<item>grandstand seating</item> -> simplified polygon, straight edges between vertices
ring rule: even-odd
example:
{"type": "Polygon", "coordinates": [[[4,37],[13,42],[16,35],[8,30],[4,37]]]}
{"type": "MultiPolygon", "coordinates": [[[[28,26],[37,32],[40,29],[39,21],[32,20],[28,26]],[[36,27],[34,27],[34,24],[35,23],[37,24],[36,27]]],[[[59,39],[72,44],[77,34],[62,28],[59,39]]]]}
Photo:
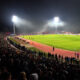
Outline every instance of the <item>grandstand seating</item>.
{"type": "Polygon", "coordinates": [[[46,57],[42,54],[44,53],[38,53],[40,54],[36,56],[37,52],[33,52],[27,49],[23,46],[15,44],[15,43],[8,38],[7,40],[4,39],[6,36],[2,34],[0,34],[0,80],[80,80],[80,61],[75,59],[76,58],[71,58],[65,57],[65,59],[62,58],[64,57],[60,55],[58,56],[53,54],[53,55],[48,54],[48,57],[46,57]],[[17,48],[12,47],[11,45],[13,45],[17,48]],[[20,49],[19,52],[16,48],[20,49]],[[8,42],[9,40],[9,44],[8,42]]]}

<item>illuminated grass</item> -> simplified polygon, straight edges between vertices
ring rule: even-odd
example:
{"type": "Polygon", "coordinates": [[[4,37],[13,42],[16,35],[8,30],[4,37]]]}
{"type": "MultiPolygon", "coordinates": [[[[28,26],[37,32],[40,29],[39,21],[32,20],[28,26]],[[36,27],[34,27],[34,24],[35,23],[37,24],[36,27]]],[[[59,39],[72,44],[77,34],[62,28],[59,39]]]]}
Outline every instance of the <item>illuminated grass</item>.
{"type": "Polygon", "coordinates": [[[41,43],[51,46],[53,46],[57,48],[66,49],[64,50],[78,51],[80,50],[80,36],[78,35],[71,35],[57,34],[52,34],[54,35],[50,34],[48,35],[30,35],[20,36],[23,38],[35,41],[41,43]]]}

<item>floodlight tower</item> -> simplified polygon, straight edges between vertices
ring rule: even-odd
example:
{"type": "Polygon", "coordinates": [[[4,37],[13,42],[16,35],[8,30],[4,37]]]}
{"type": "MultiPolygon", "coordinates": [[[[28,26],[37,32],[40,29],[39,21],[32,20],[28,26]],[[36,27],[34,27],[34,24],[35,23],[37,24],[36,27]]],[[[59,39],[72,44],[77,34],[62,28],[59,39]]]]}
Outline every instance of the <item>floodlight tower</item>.
{"type": "Polygon", "coordinates": [[[15,24],[17,21],[17,16],[12,16],[13,28],[13,32],[15,35],[15,24]]]}
{"type": "Polygon", "coordinates": [[[57,34],[57,29],[59,25],[59,21],[60,21],[59,17],[54,17],[53,23],[54,21],[54,25],[56,28],[56,32],[57,34]]]}
{"type": "Polygon", "coordinates": [[[55,31],[57,34],[57,30],[59,26],[64,26],[66,24],[62,21],[61,21],[59,17],[55,17],[51,20],[49,20],[47,25],[51,27],[55,27],[56,30],[55,31]]]}

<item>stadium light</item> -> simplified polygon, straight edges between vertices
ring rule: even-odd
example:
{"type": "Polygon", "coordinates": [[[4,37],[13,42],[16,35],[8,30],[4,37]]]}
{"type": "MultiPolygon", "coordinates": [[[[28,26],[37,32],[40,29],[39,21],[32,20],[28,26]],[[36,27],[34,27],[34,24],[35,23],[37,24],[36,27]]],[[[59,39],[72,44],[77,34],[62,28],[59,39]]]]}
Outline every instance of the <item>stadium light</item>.
{"type": "Polygon", "coordinates": [[[59,26],[64,26],[64,22],[61,21],[59,17],[54,17],[53,19],[48,21],[48,26],[53,27],[55,27],[56,28],[56,32],[57,34],[57,29],[59,26]]]}
{"type": "Polygon", "coordinates": [[[15,23],[16,23],[18,18],[16,17],[18,16],[12,16],[13,27],[13,31],[15,35],[15,23]]]}
{"type": "Polygon", "coordinates": [[[60,21],[59,17],[54,17],[54,18],[53,22],[55,27],[56,27],[56,32],[57,34],[57,29],[59,25],[59,21],[60,21]]]}
{"type": "Polygon", "coordinates": [[[18,20],[17,16],[13,16],[12,18],[12,22],[15,22],[13,23],[17,22],[17,18],[18,20]]]}
{"type": "Polygon", "coordinates": [[[60,17],[54,17],[54,22],[58,23],[60,19],[58,18],[60,17]]]}

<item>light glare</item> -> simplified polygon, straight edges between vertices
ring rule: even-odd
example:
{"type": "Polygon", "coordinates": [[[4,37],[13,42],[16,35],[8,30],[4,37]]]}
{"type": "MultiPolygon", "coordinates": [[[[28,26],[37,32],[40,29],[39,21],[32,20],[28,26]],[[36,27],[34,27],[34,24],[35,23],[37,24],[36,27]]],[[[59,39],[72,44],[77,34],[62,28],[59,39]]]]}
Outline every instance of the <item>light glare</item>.
{"type": "Polygon", "coordinates": [[[12,22],[17,22],[17,16],[13,16],[12,18],[12,22]]]}
{"type": "Polygon", "coordinates": [[[59,17],[55,17],[54,20],[54,22],[59,22],[59,17]]]}
{"type": "Polygon", "coordinates": [[[49,25],[47,26],[54,27],[59,27],[60,25],[60,27],[63,26],[64,26],[64,22],[59,19],[61,18],[57,17],[53,17],[55,18],[51,20],[49,20],[47,24],[49,25]]]}

